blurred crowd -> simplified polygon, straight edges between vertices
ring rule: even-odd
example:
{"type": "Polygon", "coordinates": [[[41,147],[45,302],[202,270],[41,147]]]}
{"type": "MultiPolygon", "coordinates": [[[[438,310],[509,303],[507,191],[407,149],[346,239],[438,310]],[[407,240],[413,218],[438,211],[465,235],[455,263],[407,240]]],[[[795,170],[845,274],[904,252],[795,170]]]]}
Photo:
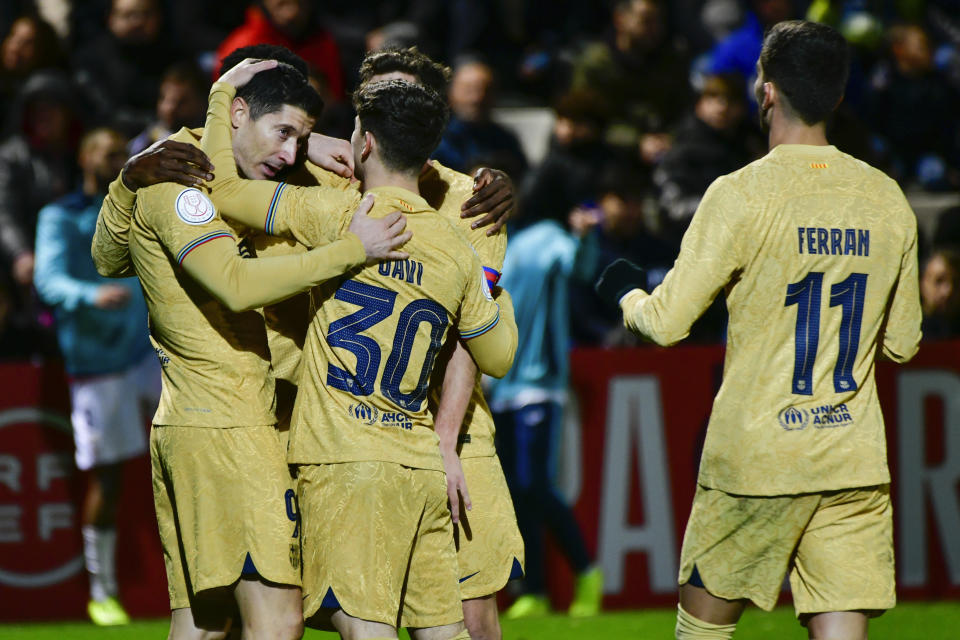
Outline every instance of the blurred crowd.
{"type": "MultiPolygon", "coordinates": [[[[54,316],[38,297],[34,283],[37,217],[42,208],[77,192],[84,177],[77,156],[85,132],[108,126],[134,154],[183,126],[202,126],[209,84],[218,72],[219,60],[236,47],[265,42],[287,46],[305,59],[326,106],[317,130],[348,138],[353,123],[349,99],[363,55],[371,49],[414,45],[454,69],[449,95],[453,116],[435,159],[465,173],[484,165],[508,171],[516,186],[519,204],[512,223],[514,230],[547,220],[560,226],[580,247],[569,285],[571,340],[578,345],[631,345],[633,338],[620,329],[619,311],[602,306],[590,287],[600,269],[616,257],[626,257],[646,268],[649,288],[657,285],[672,264],[683,233],[709,183],[766,153],[766,140],[757,125],[753,80],[764,29],[784,19],[805,18],[834,25],[849,41],[855,56],[847,93],[832,125],[830,140],[842,150],[885,170],[910,192],[958,193],[960,184],[960,0],[632,0],[585,2],[578,0],[264,0],[243,3],[212,0],[4,0],[0,12],[0,358],[55,355],[54,316]],[[536,107],[553,113],[549,146],[542,158],[529,157],[519,135],[496,119],[497,107],[536,107]]],[[[921,286],[927,338],[948,338],[960,331],[960,207],[944,210],[922,248],[921,286]]],[[[722,341],[725,314],[721,300],[692,331],[694,340],[722,341]]]]}

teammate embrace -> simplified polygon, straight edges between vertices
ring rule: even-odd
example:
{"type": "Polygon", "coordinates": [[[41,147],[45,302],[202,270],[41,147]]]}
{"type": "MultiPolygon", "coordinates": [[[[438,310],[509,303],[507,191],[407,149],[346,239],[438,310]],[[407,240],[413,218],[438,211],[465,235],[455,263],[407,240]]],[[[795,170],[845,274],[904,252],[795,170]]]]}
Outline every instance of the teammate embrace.
{"type": "Polygon", "coordinates": [[[351,144],[310,134],[321,101],[307,83],[305,65],[288,51],[270,46],[237,51],[223,63],[227,73],[212,87],[206,131],[185,131],[133,162],[156,162],[157,184],[126,184],[122,173],[105,198],[92,248],[101,274],[140,276],[150,314],[151,338],[162,357],[164,390],[151,434],[155,498],[171,594],[171,638],[226,637],[238,612],[242,637],[298,638],[304,622],[337,629],[344,638],[396,637],[397,626],[409,626],[416,639],[468,638],[463,619],[481,635],[499,636],[494,595],[523,563],[522,546],[498,463],[478,467],[486,509],[498,509],[497,538],[483,526],[459,531],[461,555],[473,548],[471,576],[458,561],[448,497],[458,513],[458,490],[466,492],[456,448],[462,422],[489,446],[479,456],[494,459],[490,415],[476,388],[479,370],[501,376],[510,367],[517,341],[510,296],[494,287],[502,264],[505,235],[468,230],[460,210],[502,212],[512,196],[501,175],[486,170],[476,181],[427,162],[446,125],[445,70],[414,51],[376,53],[364,67],[368,76],[354,96],[358,115],[351,144]],[[213,161],[217,178],[209,176],[197,148],[202,145],[213,161]],[[188,164],[172,170],[156,157],[164,153],[188,164]],[[300,383],[285,442],[290,390],[300,383]],[[434,411],[447,416],[447,429],[434,430],[434,411]],[[461,606],[460,581],[475,583],[461,606]],[[294,166],[304,145],[310,162],[294,166]],[[191,189],[205,179],[209,190],[191,189]]]}

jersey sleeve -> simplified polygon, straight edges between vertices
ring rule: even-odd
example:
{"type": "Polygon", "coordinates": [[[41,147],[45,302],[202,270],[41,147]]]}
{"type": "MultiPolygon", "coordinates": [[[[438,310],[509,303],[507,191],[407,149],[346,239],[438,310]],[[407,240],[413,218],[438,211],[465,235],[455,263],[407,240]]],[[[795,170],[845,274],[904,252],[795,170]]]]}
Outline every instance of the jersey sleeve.
{"type": "Polygon", "coordinates": [[[496,377],[501,377],[506,374],[512,364],[516,349],[518,332],[514,315],[512,301],[506,291],[501,291],[496,302],[476,256],[472,256],[471,268],[467,275],[467,281],[458,324],[461,339],[476,361],[479,369],[484,373],[496,377]]]}
{"type": "Polygon", "coordinates": [[[351,233],[338,241],[311,251],[291,255],[251,259],[241,258],[236,249],[237,239],[228,225],[217,216],[211,201],[197,189],[179,189],[164,184],[162,189],[142,190],[138,200],[138,208],[145,221],[178,265],[215,297],[234,312],[273,304],[319,284],[365,262],[366,254],[358,238],[351,233]]]}
{"type": "MultiPolygon", "coordinates": [[[[899,275],[891,296],[888,313],[883,331],[881,348],[884,356],[896,362],[905,362],[912,358],[918,350],[921,337],[922,310],[919,292],[917,246],[917,228],[916,219],[911,212],[912,225],[906,249],[901,257],[899,275]]],[[[910,208],[904,197],[904,206],[910,208]]]]}
{"type": "Polygon", "coordinates": [[[732,229],[732,221],[737,220],[743,200],[724,178],[719,178],[708,188],[682,240],[677,260],[660,285],[650,294],[638,289],[630,292],[620,301],[626,327],[664,346],[671,345],[687,336],[691,327],[741,266],[737,236],[732,229]]]}
{"type": "Polygon", "coordinates": [[[91,248],[91,253],[97,272],[106,277],[130,277],[135,275],[130,257],[128,242],[130,226],[136,198],[136,193],[126,188],[119,176],[110,184],[99,213],[91,248]]]}
{"type": "Polygon", "coordinates": [[[215,83],[211,90],[206,124],[200,146],[216,167],[214,180],[208,184],[211,199],[225,216],[248,227],[264,231],[268,234],[291,238],[309,247],[318,247],[334,241],[342,234],[360,200],[360,194],[355,190],[324,183],[317,186],[304,187],[264,180],[247,180],[239,176],[233,155],[231,131],[228,116],[230,106],[235,95],[235,89],[226,83],[215,83]]]}
{"type": "Polygon", "coordinates": [[[59,306],[68,311],[72,311],[82,306],[91,306],[95,304],[100,283],[75,278],[70,269],[71,257],[71,236],[76,233],[68,218],[69,214],[56,204],[50,204],[39,211],[37,224],[34,277],[34,283],[40,297],[46,304],[59,306]]]}

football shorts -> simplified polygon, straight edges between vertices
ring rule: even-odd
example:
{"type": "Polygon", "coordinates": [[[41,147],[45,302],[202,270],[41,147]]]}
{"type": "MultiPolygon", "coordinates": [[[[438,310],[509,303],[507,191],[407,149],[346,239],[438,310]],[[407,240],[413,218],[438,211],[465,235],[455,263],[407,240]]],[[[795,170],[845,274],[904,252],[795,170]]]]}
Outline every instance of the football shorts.
{"type": "Polygon", "coordinates": [[[695,566],[706,589],[715,596],[726,599],[749,599],[762,609],[771,610],[776,603],[784,578],[788,572],[796,614],[859,610],[879,612],[895,606],[895,585],[891,506],[888,484],[874,487],[787,496],[761,497],[734,495],[698,485],[682,546],[679,584],[688,582],[695,566]]]}
{"type": "Polygon", "coordinates": [[[146,453],[147,448],[146,424],[153,415],[144,415],[144,410],[155,411],[160,398],[161,382],[160,367],[153,352],[129,369],[120,373],[79,378],[70,381],[71,414],[76,450],[76,466],[82,470],[119,462],[146,453]]]}
{"type": "Polygon", "coordinates": [[[394,463],[372,461],[298,466],[298,495],[303,525],[304,617],[308,620],[321,609],[341,609],[352,617],[399,627],[433,627],[455,623],[463,619],[451,518],[447,504],[445,473],[439,471],[410,468],[394,463]]]}
{"type": "Polygon", "coordinates": [[[192,596],[210,589],[232,585],[245,573],[255,572],[268,582],[300,586],[299,524],[294,491],[276,429],[272,426],[213,428],[154,425],[150,439],[154,498],[168,580],[171,609],[190,607],[192,596]]]}
{"type": "Polygon", "coordinates": [[[524,565],[524,544],[517,525],[514,507],[498,457],[494,455],[489,457],[468,458],[461,461],[472,504],[471,511],[460,510],[460,523],[454,527],[460,578],[461,595],[464,600],[483,597],[494,594],[504,587],[509,579],[521,577],[524,565]]]}

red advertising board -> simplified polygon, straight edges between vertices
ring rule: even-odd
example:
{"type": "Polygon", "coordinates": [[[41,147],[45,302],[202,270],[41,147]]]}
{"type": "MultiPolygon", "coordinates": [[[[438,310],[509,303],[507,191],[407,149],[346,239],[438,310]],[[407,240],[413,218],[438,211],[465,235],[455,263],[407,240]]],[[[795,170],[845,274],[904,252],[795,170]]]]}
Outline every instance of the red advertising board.
{"type": "MultiPolygon", "coordinates": [[[[699,456],[712,401],[722,375],[723,349],[717,346],[681,346],[670,349],[576,350],[572,353],[572,383],[579,419],[567,433],[574,445],[568,448],[561,483],[571,495],[589,547],[605,572],[606,608],[674,605],[680,544],[694,490],[699,456]]],[[[83,480],[73,466],[66,383],[57,365],[0,364],[0,529],[0,621],[84,617],[88,583],[83,569],[78,514],[83,480]]],[[[908,365],[877,364],[877,381],[886,419],[893,487],[899,596],[909,599],[960,599],[960,342],[926,344],[908,365]]],[[[122,601],[134,616],[161,616],[167,613],[166,583],[153,509],[148,459],[141,457],[128,464],[118,520],[118,567],[122,601]]],[[[569,601],[570,575],[561,559],[553,553],[549,569],[555,604],[561,608],[569,601]]]]}

